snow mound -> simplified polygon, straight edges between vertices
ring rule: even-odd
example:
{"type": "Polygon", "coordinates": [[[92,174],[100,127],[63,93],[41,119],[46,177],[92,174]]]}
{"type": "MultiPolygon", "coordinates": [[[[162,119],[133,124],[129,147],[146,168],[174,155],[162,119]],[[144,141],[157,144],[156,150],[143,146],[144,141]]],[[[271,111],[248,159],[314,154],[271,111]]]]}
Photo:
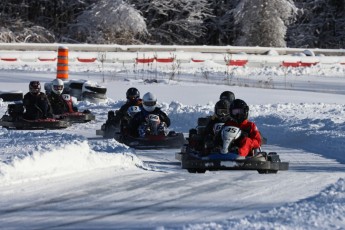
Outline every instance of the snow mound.
{"type": "Polygon", "coordinates": [[[0,179],[1,183],[16,183],[31,180],[37,180],[70,174],[73,174],[103,168],[111,167],[118,171],[140,168],[144,168],[143,163],[128,147],[118,143],[114,140],[110,140],[99,142],[89,142],[83,137],[77,135],[45,131],[46,132],[24,132],[8,131],[3,128],[0,132],[2,138],[0,144],[1,148],[3,148],[5,153],[18,152],[13,157],[5,159],[0,163],[0,179]],[[9,142],[11,147],[5,147],[9,142]]]}
{"type": "Polygon", "coordinates": [[[256,213],[252,215],[239,219],[230,219],[221,223],[210,223],[191,225],[186,226],[182,229],[196,230],[203,229],[215,230],[228,229],[281,229],[292,230],[299,229],[303,230],[322,229],[343,229],[345,210],[345,179],[339,179],[336,183],[331,185],[315,196],[295,203],[287,204],[279,208],[275,208],[269,211],[256,213]]]}

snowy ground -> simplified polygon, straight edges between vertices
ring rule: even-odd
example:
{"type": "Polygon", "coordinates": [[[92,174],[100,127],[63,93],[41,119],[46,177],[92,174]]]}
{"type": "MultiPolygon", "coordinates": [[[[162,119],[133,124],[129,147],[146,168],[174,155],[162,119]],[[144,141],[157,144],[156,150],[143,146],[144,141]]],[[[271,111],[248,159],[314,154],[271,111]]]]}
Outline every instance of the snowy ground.
{"type": "MultiPolygon", "coordinates": [[[[128,66],[101,69],[97,66],[71,66],[70,79],[83,79],[96,81],[107,87],[109,101],[102,103],[78,102],[79,109],[89,109],[96,114],[96,120],[86,124],[76,124],[64,130],[52,131],[20,131],[0,129],[0,224],[3,229],[41,229],[243,229],[345,229],[345,169],[344,142],[345,130],[345,67],[339,66],[328,68],[316,67],[304,69],[291,69],[269,68],[256,70],[237,68],[227,73],[220,66],[209,63],[208,67],[190,66],[172,78],[171,72],[160,69],[137,69],[133,72],[128,66]],[[108,110],[119,108],[123,104],[126,90],[133,86],[138,88],[142,95],[148,91],[156,93],[160,106],[170,115],[173,130],[186,133],[190,128],[195,127],[197,118],[211,113],[220,93],[225,90],[230,90],[250,104],[250,118],[256,122],[260,130],[269,141],[264,150],[278,152],[282,160],[290,162],[290,170],[273,175],[261,175],[254,171],[226,171],[191,174],[181,168],[173,156],[178,150],[137,151],[112,140],[95,139],[95,132],[105,121],[108,110]],[[144,79],[157,80],[159,83],[146,83],[144,79]]],[[[44,66],[12,65],[0,63],[1,89],[27,91],[29,81],[37,79],[44,83],[55,79],[54,66],[48,64],[44,66]]],[[[6,113],[7,103],[0,102],[0,114],[6,113]]]]}

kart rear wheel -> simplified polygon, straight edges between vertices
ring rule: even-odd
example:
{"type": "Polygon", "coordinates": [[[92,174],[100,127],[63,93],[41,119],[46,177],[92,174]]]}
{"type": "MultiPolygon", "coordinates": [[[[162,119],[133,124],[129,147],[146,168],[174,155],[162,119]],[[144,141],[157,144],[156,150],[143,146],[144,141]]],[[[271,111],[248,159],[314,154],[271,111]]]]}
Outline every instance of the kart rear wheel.
{"type": "Polygon", "coordinates": [[[206,171],[206,169],[197,169],[191,168],[186,170],[190,173],[205,173],[206,171]]]}
{"type": "Polygon", "coordinates": [[[0,92],[0,98],[2,98],[4,102],[13,101],[19,101],[23,100],[23,93],[19,92],[18,93],[14,92],[0,92]]]}
{"type": "Polygon", "coordinates": [[[190,173],[196,173],[197,171],[198,170],[194,169],[191,168],[186,170],[190,173]]]}
{"type": "Polygon", "coordinates": [[[206,169],[199,169],[198,168],[197,173],[204,174],[206,171],[206,169]]]}
{"type": "Polygon", "coordinates": [[[275,174],[279,171],[277,170],[275,170],[261,169],[262,170],[259,169],[257,170],[259,174],[275,174]]]}

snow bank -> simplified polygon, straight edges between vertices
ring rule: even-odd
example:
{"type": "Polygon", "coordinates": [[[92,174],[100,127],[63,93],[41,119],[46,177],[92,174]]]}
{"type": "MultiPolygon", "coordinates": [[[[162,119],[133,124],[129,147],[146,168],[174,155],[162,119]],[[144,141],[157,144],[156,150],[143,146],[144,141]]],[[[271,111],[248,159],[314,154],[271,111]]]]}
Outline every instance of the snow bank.
{"type": "Polygon", "coordinates": [[[144,167],[142,162],[128,147],[113,140],[89,142],[82,136],[52,132],[26,132],[8,131],[4,129],[0,130],[1,140],[2,155],[7,157],[0,165],[0,183],[14,183],[23,182],[29,180],[36,180],[93,170],[95,169],[112,167],[116,170],[123,170],[134,169],[138,167],[144,167]],[[16,154],[3,154],[5,153],[16,152],[16,154]]]}
{"type": "Polygon", "coordinates": [[[250,111],[251,117],[257,124],[264,136],[268,138],[268,143],[293,148],[297,148],[316,153],[328,158],[336,159],[341,163],[345,163],[345,157],[343,153],[345,146],[344,138],[345,136],[345,104],[303,103],[298,104],[286,103],[285,104],[253,105],[250,111]]]}
{"type": "Polygon", "coordinates": [[[207,223],[203,224],[187,225],[182,228],[185,230],[192,230],[207,229],[211,230],[234,229],[242,230],[247,229],[274,229],[297,230],[331,229],[343,229],[344,218],[345,214],[345,179],[339,179],[338,182],[328,187],[315,196],[295,203],[287,204],[281,207],[273,209],[269,211],[255,213],[254,215],[250,215],[240,219],[230,219],[220,223],[207,223]]]}

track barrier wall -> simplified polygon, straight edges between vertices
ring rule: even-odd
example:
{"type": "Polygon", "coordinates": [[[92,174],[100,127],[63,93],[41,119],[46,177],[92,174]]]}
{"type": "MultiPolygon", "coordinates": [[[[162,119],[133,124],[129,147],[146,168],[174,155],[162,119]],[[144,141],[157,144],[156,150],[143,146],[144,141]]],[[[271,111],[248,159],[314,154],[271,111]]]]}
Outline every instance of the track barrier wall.
{"type": "Polygon", "coordinates": [[[208,61],[212,61],[219,64],[224,64],[230,68],[235,67],[246,67],[250,68],[270,66],[283,67],[308,67],[316,65],[337,65],[335,64],[345,65],[345,51],[341,49],[339,50],[323,50],[321,49],[311,50],[280,48],[277,49],[260,47],[211,47],[171,46],[114,46],[90,45],[80,46],[80,52],[75,46],[71,45],[73,51],[65,46],[59,46],[57,53],[50,49],[57,46],[52,44],[35,45],[27,44],[26,50],[19,44],[20,51],[16,50],[14,44],[5,45],[0,43],[0,62],[9,62],[13,63],[20,62],[57,62],[57,77],[63,80],[68,79],[68,63],[75,63],[83,64],[94,63],[122,63],[145,64],[158,63],[163,65],[176,62],[181,63],[189,63],[202,64],[208,61]],[[35,56],[27,54],[32,53],[33,47],[36,47],[35,56]],[[97,47],[99,51],[94,52],[97,47]],[[237,54],[232,52],[238,51],[237,54]],[[108,51],[104,51],[108,47],[108,51]]]}

